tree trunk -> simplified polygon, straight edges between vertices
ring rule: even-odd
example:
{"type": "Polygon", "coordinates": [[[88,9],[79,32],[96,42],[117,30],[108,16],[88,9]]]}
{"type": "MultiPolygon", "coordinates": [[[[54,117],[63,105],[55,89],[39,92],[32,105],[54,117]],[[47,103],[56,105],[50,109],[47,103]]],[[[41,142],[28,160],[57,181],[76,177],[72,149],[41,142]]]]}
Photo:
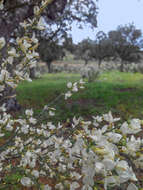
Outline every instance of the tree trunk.
{"type": "Polygon", "coordinates": [[[48,72],[51,73],[52,72],[51,69],[51,62],[48,62],[47,64],[48,68],[48,72]]]}
{"type": "Polygon", "coordinates": [[[102,61],[102,59],[99,59],[98,62],[98,67],[100,68],[102,61]]]}
{"type": "Polygon", "coordinates": [[[3,93],[3,96],[0,97],[0,105],[1,107],[4,103],[8,112],[15,111],[15,112],[20,110],[21,108],[21,107],[16,98],[16,90],[11,88],[12,87],[6,87],[6,88],[3,93]]]}
{"type": "Polygon", "coordinates": [[[36,78],[35,73],[35,68],[31,68],[30,71],[30,77],[31,79],[35,79],[36,78]]]}
{"type": "Polygon", "coordinates": [[[125,62],[121,61],[120,70],[120,72],[124,72],[124,63],[125,62]]]}
{"type": "Polygon", "coordinates": [[[87,65],[88,64],[88,60],[85,60],[85,65],[87,65]]]}
{"type": "MultiPolygon", "coordinates": [[[[1,107],[4,103],[7,111],[8,112],[16,112],[20,110],[21,108],[21,107],[16,98],[16,90],[12,88],[11,87],[6,85],[4,91],[2,92],[2,96],[0,96],[0,105],[1,107]]],[[[8,71],[11,75],[12,78],[13,76],[13,70],[15,70],[15,67],[16,63],[11,64],[13,65],[8,65],[7,69],[8,71]]],[[[6,55],[6,48],[5,50],[4,48],[2,52],[4,53],[3,57],[7,56],[6,55]]],[[[0,61],[0,65],[2,62],[3,61],[0,61]]]]}

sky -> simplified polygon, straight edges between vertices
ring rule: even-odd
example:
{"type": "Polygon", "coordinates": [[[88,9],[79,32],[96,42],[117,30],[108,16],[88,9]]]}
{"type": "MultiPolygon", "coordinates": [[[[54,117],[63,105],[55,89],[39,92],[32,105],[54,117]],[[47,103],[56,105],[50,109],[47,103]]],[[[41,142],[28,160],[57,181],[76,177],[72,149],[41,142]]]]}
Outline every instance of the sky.
{"type": "Polygon", "coordinates": [[[83,27],[85,28],[81,30],[77,28],[76,24],[73,24],[71,34],[72,34],[74,43],[77,43],[82,40],[88,37],[94,40],[95,37],[94,37],[97,32],[102,30],[103,31],[106,33],[111,30],[113,30],[117,28],[117,26],[122,25],[124,25],[130,23],[134,23],[137,29],[141,29],[143,33],[143,0],[99,0],[97,6],[98,4],[99,11],[98,9],[97,23],[97,27],[94,31],[87,26],[83,27]]]}

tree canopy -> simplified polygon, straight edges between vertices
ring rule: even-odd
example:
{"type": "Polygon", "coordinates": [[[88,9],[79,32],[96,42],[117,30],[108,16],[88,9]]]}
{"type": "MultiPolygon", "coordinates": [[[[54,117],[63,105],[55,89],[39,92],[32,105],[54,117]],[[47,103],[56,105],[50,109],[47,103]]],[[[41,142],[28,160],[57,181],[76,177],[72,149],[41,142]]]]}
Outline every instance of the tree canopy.
{"type": "Polygon", "coordinates": [[[143,46],[143,39],[141,30],[135,28],[134,24],[129,24],[124,26],[119,26],[116,30],[110,31],[108,34],[110,42],[111,40],[112,47],[113,47],[115,52],[115,56],[119,57],[121,60],[122,61],[121,66],[121,71],[123,71],[123,65],[127,62],[139,62],[141,58],[141,55],[140,50],[143,46]]]}
{"type": "Polygon", "coordinates": [[[100,31],[96,34],[95,39],[95,40],[92,46],[93,47],[91,51],[93,52],[91,53],[92,57],[96,60],[98,60],[98,63],[99,67],[100,67],[102,60],[106,59],[104,58],[109,58],[113,56],[114,56],[114,50],[112,44],[113,43],[109,40],[108,35],[107,35],[102,31],[100,31]]]}
{"type": "Polygon", "coordinates": [[[98,61],[99,67],[103,59],[110,60],[110,58],[112,58],[117,59],[115,58],[120,58],[121,62],[121,66],[120,70],[123,71],[123,67],[125,63],[133,62],[137,63],[142,59],[142,55],[141,50],[143,46],[143,38],[141,30],[136,28],[134,24],[128,24],[124,26],[118,26],[116,30],[109,31],[107,34],[102,31],[97,32],[97,34],[95,34],[95,40],[85,39],[81,41],[83,42],[78,43],[76,52],[75,52],[77,56],[78,57],[82,59],[87,63],[88,61],[93,59],[98,61]]]}
{"type": "Polygon", "coordinates": [[[89,63],[88,62],[92,59],[91,51],[92,53],[92,39],[91,41],[88,37],[87,39],[85,39],[78,43],[78,46],[77,44],[76,49],[74,53],[76,58],[77,59],[81,59],[85,61],[85,65],[89,63]]]}
{"type": "Polygon", "coordinates": [[[39,54],[42,61],[46,62],[46,63],[48,67],[49,72],[51,72],[51,63],[56,60],[62,58],[62,57],[64,53],[63,49],[58,43],[58,41],[50,41],[45,39],[41,39],[40,42],[38,49],[39,54]]]}
{"type": "MultiPolygon", "coordinates": [[[[77,22],[80,27],[84,23],[89,23],[90,26],[95,27],[97,26],[97,10],[96,1],[92,0],[80,1],[82,0],[48,0],[49,4],[47,6],[41,14],[47,26],[46,29],[47,36],[50,38],[63,35],[66,31],[70,29],[73,21],[77,21],[77,22]]],[[[24,21],[26,19],[32,19],[34,15],[34,11],[36,8],[41,2],[41,0],[13,0],[11,4],[11,0],[4,0],[4,9],[0,10],[0,37],[3,36],[8,42],[15,35],[14,32],[16,32],[20,27],[20,23],[24,21]]]]}

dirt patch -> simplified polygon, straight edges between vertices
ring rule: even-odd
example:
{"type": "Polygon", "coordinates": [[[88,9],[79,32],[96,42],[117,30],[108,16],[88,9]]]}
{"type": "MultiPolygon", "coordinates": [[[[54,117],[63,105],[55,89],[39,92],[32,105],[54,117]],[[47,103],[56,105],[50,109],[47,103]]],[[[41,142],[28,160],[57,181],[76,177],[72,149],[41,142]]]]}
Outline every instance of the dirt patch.
{"type": "Polygon", "coordinates": [[[74,105],[80,105],[82,107],[89,107],[89,105],[96,106],[103,106],[105,105],[101,103],[100,104],[98,100],[94,99],[87,99],[81,98],[77,100],[70,100],[67,102],[67,106],[70,107],[72,107],[74,105]]]}
{"type": "Polygon", "coordinates": [[[116,88],[117,91],[122,92],[128,92],[136,90],[136,88],[130,88],[132,87],[128,88],[116,88]]]}

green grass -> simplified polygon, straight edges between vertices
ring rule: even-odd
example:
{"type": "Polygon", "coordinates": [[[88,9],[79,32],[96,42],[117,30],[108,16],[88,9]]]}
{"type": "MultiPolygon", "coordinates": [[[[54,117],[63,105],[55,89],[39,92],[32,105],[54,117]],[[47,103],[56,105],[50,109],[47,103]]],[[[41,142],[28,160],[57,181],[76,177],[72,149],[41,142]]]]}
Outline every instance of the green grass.
{"type": "Polygon", "coordinates": [[[76,81],[80,79],[79,75],[69,74],[49,74],[45,75],[40,79],[35,80],[29,83],[30,82],[24,82],[19,85],[17,89],[17,99],[19,100],[20,104],[24,106],[25,107],[30,107],[32,106],[37,109],[41,109],[44,105],[49,103],[61,93],[65,91],[67,82],[72,81],[76,81]]]}
{"type": "MultiPolygon", "coordinates": [[[[115,71],[103,73],[96,82],[88,83],[86,85],[86,89],[80,92],[75,94],[71,99],[66,102],[63,99],[52,105],[58,109],[56,116],[53,119],[57,121],[62,120],[73,117],[74,115],[79,116],[81,115],[87,117],[85,118],[90,118],[94,115],[106,113],[110,110],[112,111],[114,115],[120,116],[123,120],[136,117],[137,118],[143,118],[143,75],[138,73],[135,74],[131,73],[122,73],[115,71]]],[[[76,81],[81,77],[76,74],[69,74],[61,73],[59,74],[48,74],[43,76],[43,78],[34,81],[30,83],[25,82],[19,85],[17,89],[17,97],[20,103],[24,108],[28,108],[33,107],[37,113],[42,109],[45,104],[49,104],[51,102],[60,94],[66,90],[66,83],[69,81],[76,81]]]]}

